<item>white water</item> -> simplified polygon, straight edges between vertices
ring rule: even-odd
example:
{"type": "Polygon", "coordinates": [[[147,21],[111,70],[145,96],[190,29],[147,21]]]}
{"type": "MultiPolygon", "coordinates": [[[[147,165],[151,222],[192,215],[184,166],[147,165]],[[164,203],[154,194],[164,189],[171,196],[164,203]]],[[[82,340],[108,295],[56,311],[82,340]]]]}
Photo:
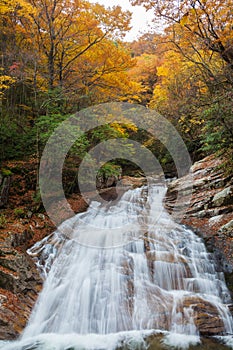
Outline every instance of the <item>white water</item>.
{"type": "Polygon", "coordinates": [[[86,213],[77,215],[63,223],[57,231],[30,249],[29,253],[35,257],[38,266],[46,277],[43,289],[26,328],[19,342],[0,346],[1,349],[53,349],[60,350],[72,348],[77,349],[114,349],[124,345],[126,349],[146,349],[145,337],[153,330],[160,330],[166,333],[163,344],[168,344],[181,348],[200,342],[199,332],[195,324],[195,304],[201,300],[207,313],[211,311],[207,307],[214,306],[219,316],[224,321],[225,334],[233,334],[232,318],[227,307],[230,297],[222,274],[216,272],[211,256],[206,250],[202,240],[191,231],[175,223],[162,207],[162,200],[166,189],[162,186],[154,185],[151,190],[150,202],[146,203],[146,188],[127,191],[116,205],[101,207],[95,202],[86,213]]]}

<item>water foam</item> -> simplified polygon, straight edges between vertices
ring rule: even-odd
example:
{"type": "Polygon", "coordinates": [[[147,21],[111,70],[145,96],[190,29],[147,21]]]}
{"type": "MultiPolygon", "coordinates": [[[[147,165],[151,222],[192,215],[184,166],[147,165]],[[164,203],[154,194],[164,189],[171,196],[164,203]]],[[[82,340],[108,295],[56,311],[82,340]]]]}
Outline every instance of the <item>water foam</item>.
{"type": "Polygon", "coordinates": [[[148,346],[145,339],[155,331],[150,330],[145,331],[133,331],[127,332],[111,333],[106,335],[94,334],[83,335],[75,334],[63,334],[65,335],[51,333],[47,333],[37,336],[14,342],[4,342],[0,347],[1,350],[11,350],[22,349],[27,350],[31,349],[44,350],[66,350],[70,349],[75,350],[93,350],[97,349],[106,350],[113,350],[117,348],[125,348],[130,350],[134,350],[138,349],[142,350],[146,350],[148,346]]]}

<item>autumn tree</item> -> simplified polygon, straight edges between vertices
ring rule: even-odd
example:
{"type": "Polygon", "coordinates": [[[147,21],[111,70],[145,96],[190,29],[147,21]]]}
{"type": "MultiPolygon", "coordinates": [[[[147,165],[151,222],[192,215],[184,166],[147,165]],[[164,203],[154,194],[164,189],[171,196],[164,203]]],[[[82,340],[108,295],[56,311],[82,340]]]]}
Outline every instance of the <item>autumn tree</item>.
{"type": "MultiPolygon", "coordinates": [[[[228,158],[233,165],[232,155],[233,143],[232,131],[233,127],[233,117],[232,113],[233,107],[231,98],[233,90],[233,39],[232,24],[233,14],[232,12],[233,4],[232,0],[221,1],[205,0],[185,0],[181,1],[155,0],[132,0],[132,4],[143,5],[148,9],[154,9],[155,21],[160,21],[164,27],[164,31],[163,38],[160,42],[164,48],[181,54],[185,61],[195,68],[197,77],[201,80],[201,84],[205,87],[202,93],[195,96],[195,92],[192,96],[193,100],[191,106],[197,106],[193,109],[198,112],[200,120],[204,120],[203,126],[199,132],[204,146],[203,149],[214,152],[217,150],[223,154],[228,154],[228,158]]],[[[157,85],[153,100],[155,100],[155,95],[162,91],[168,93],[164,83],[161,90],[157,85]]],[[[173,79],[173,73],[171,69],[171,80],[168,76],[168,87],[173,79]]],[[[187,101],[183,100],[183,110],[187,110],[187,101]]],[[[177,64],[177,74],[179,75],[179,65],[180,63],[178,59],[177,64]]],[[[176,99],[178,105],[180,105],[180,100],[176,99]]],[[[192,114],[189,118],[193,121],[192,114]]],[[[187,121],[187,114],[184,119],[187,121]]]]}
{"type": "Polygon", "coordinates": [[[1,53],[0,82],[0,96],[1,102],[0,107],[1,119],[0,121],[1,157],[5,157],[9,149],[16,147],[18,135],[24,133],[28,126],[28,117],[32,112],[29,99],[33,98],[33,91],[30,80],[32,79],[28,71],[28,67],[31,63],[31,52],[27,50],[29,43],[27,40],[27,35],[21,23],[25,20],[30,22],[33,11],[32,7],[27,1],[21,0],[16,0],[10,1],[6,0],[1,2],[0,7],[0,49],[1,53]],[[3,147],[6,143],[9,147],[3,147]]]}
{"type": "Polygon", "coordinates": [[[159,35],[155,33],[147,32],[149,33],[145,33],[142,35],[136,40],[128,44],[132,52],[132,56],[135,57],[139,56],[146,53],[147,54],[154,54],[157,49],[157,46],[155,38],[159,35]]]}
{"type": "Polygon", "coordinates": [[[197,156],[196,153],[200,147],[200,130],[202,127],[204,122],[201,113],[203,108],[202,104],[205,103],[207,88],[202,76],[201,73],[196,70],[195,64],[187,60],[178,52],[169,51],[164,54],[163,59],[157,69],[158,80],[153,91],[153,96],[150,102],[149,106],[158,111],[173,123],[181,134],[194,158],[197,156]]]}
{"type": "Polygon", "coordinates": [[[30,0],[36,12],[32,17],[34,23],[31,32],[36,48],[44,58],[45,65],[44,76],[47,82],[48,88],[51,90],[58,86],[62,88],[65,80],[69,79],[75,71],[75,65],[78,59],[89,50],[100,43],[107,38],[111,39],[119,35],[119,28],[122,34],[129,29],[130,14],[127,12],[122,12],[119,6],[107,11],[103,6],[96,4],[91,4],[86,1],[68,1],[55,0],[51,1],[35,0],[30,0]]]}
{"type": "MultiPolygon", "coordinates": [[[[137,100],[137,92],[140,86],[136,83],[130,81],[126,71],[135,64],[128,51],[123,45],[121,40],[129,28],[130,12],[123,12],[119,6],[107,9],[98,4],[92,4],[87,1],[35,0],[18,0],[10,1],[6,0],[1,5],[1,52],[2,62],[0,84],[2,99],[1,110],[3,117],[1,123],[3,157],[13,156],[21,147],[21,143],[26,143],[39,137],[31,133],[41,116],[48,115],[48,121],[53,125],[58,116],[77,111],[82,108],[93,104],[113,100],[137,100]],[[4,144],[9,142],[11,138],[13,152],[8,152],[4,144]]],[[[27,150],[32,150],[31,145],[27,150]]]]}
{"type": "Polygon", "coordinates": [[[147,105],[150,101],[152,97],[154,88],[157,81],[157,68],[159,60],[159,58],[157,55],[149,54],[143,53],[145,54],[140,55],[135,58],[136,62],[136,65],[132,68],[130,69],[128,73],[131,79],[138,83],[142,85],[142,90],[140,94],[140,103],[144,105],[147,105]]]}
{"type": "Polygon", "coordinates": [[[32,6],[24,0],[14,0],[12,1],[6,0],[0,3],[0,41],[1,63],[1,72],[0,85],[1,95],[6,90],[14,83],[18,81],[23,80],[23,71],[22,67],[25,54],[23,47],[24,46],[20,47],[20,44],[23,40],[24,42],[25,34],[24,30],[21,24],[24,19],[30,21],[33,10],[32,6]],[[19,74],[18,69],[21,65],[21,74],[19,74]]]}
{"type": "MultiPolygon", "coordinates": [[[[232,0],[219,1],[205,0],[190,0],[176,1],[160,0],[156,1],[150,0],[130,0],[135,5],[144,5],[147,9],[154,8],[155,18],[160,20],[163,19],[168,26],[173,24],[183,28],[183,37],[188,37],[191,45],[195,46],[195,43],[203,48],[219,54],[224,61],[232,67],[233,52],[232,33],[232,24],[233,16],[232,12],[233,2],[232,0]]],[[[174,42],[179,43],[179,39],[174,31],[174,42]]]]}

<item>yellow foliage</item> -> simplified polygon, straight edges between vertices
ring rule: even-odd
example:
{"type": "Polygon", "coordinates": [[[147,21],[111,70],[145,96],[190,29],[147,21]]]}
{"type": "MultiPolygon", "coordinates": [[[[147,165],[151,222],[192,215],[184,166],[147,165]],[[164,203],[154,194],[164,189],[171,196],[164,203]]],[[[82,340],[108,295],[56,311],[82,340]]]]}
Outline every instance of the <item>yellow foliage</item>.
{"type": "Polygon", "coordinates": [[[124,120],[124,124],[115,123],[111,123],[111,126],[123,137],[128,135],[127,132],[128,130],[136,132],[137,130],[137,129],[136,125],[132,124],[127,118],[122,118],[122,123],[124,120]]]}
{"type": "Polygon", "coordinates": [[[36,10],[28,1],[22,0],[2,0],[0,3],[0,14],[1,16],[13,14],[14,14],[15,17],[17,15],[18,17],[29,18],[31,19],[31,15],[36,12],[36,10]]]}
{"type": "Polygon", "coordinates": [[[151,97],[153,90],[155,84],[157,80],[157,73],[158,57],[153,54],[143,54],[140,56],[136,57],[134,61],[135,65],[128,72],[129,78],[138,84],[138,94],[132,97],[132,101],[138,102],[140,103],[147,104],[151,97]]]}
{"type": "Polygon", "coordinates": [[[16,81],[15,79],[9,76],[5,75],[1,75],[0,78],[0,95],[2,95],[5,90],[9,89],[12,84],[16,81]]]}
{"type": "Polygon", "coordinates": [[[199,118],[198,116],[194,117],[188,117],[183,115],[179,118],[178,123],[179,123],[181,127],[181,131],[182,129],[184,133],[188,134],[195,126],[199,126],[203,125],[205,121],[204,120],[199,118]]]}

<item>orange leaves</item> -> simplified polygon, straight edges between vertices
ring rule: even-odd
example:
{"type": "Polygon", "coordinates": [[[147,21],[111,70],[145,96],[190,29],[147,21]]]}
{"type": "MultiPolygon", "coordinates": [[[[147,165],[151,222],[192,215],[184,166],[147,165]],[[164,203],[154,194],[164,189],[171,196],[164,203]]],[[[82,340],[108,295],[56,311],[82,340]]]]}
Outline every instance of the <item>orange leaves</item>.
{"type": "Polygon", "coordinates": [[[32,37],[37,38],[32,42],[36,52],[39,52],[41,62],[43,66],[42,76],[47,76],[47,88],[52,89],[57,88],[66,89],[68,93],[76,87],[77,92],[85,95],[89,94],[90,88],[105,77],[109,76],[110,73],[123,72],[131,66],[129,55],[126,55],[117,45],[118,37],[122,37],[129,28],[130,15],[129,12],[123,12],[119,6],[107,9],[103,6],[98,4],[92,4],[87,1],[72,0],[30,0],[31,4],[36,8],[37,13],[33,15],[34,25],[28,29],[32,37]],[[114,37],[116,41],[115,47],[111,41],[114,37]],[[110,51],[106,49],[109,45],[110,51]]]}
{"type": "Polygon", "coordinates": [[[232,11],[233,5],[233,0],[220,1],[210,0],[200,0],[196,1],[190,0],[177,1],[163,0],[152,1],[148,0],[131,0],[132,3],[137,4],[141,4],[148,8],[153,8],[156,19],[163,20],[167,25],[166,33],[170,32],[170,39],[183,50],[185,54],[187,46],[195,51],[196,50],[205,49],[219,54],[223,61],[232,64],[232,58],[226,50],[230,47],[232,47],[233,39],[232,25],[233,17],[232,11]]]}
{"type": "Polygon", "coordinates": [[[21,33],[22,29],[21,25],[22,21],[27,21],[31,22],[31,17],[34,12],[34,8],[25,0],[4,0],[0,2],[0,29],[2,33],[2,34],[6,34],[13,33],[17,36],[17,32],[21,33]]]}
{"type": "Polygon", "coordinates": [[[34,11],[33,8],[30,4],[30,3],[24,0],[3,0],[0,4],[0,15],[8,15],[13,14],[18,16],[19,17],[29,17],[31,13],[35,12],[34,11]]]}
{"type": "Polygon", "coordinates": [[[114,6],[111,8],[107,8],[107,9],[103,6],[98,4],[94,4],[93,6],[93,10],[97,19],[100,24],[101,22],[101,27],[104,33],[110,38],[114,39],[119,38],[117,39],[122,38],[124,37],[126,33],[130,28],[131,13],[128,11],[122,11],[121,7],[119,6],[114,6]]]}
{"type": "Polygon", "coordinates": [[[142,54],[142,55],[135,58],[135,66],[129,70],[128,74],[131,79],[140,86],[138,93],[140,97],[139,99],[142,104],[146,105],[149,101],[152,95],[154,86],[157,80],[157,72],[158,58],[156,55],[150,54],[142,54]]]}

